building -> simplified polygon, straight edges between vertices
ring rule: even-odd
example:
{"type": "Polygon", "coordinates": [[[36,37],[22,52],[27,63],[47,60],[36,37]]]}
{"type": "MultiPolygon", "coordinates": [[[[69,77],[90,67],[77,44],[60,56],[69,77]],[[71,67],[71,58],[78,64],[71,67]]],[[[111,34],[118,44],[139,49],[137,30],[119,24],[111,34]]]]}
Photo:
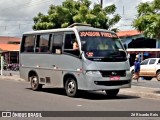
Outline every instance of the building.
{"type": "Polygon", "coordinates": [[[124,44],[126,44],[127,48],[127,51],[130,56],[130,64],[133,65],[135,58],[135,57],[138,53],[139,55],[142,61],[143,60],[147,58],[156,57],[160,57],[160,40],[147,38],[143,35],[143,33],[136,30],[129,30],[127,31],[121,31],[116,34],[121,38],[121,39],[124,44]]]}
{"type": "Polygon", "coordinates": [[[0,36],[0,51],[2,56],[4,56],[4,60],[7,64],[18,63],[19,63],[19,56],[20,42],[21,39],[20,38],[12,37],[4,36],[0,36]]]}

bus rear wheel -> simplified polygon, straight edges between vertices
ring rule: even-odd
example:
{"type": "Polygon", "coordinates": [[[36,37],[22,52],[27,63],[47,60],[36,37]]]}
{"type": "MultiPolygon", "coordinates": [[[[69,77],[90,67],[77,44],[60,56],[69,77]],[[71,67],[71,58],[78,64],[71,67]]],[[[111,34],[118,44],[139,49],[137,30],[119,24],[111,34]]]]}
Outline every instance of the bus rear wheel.
{"type": "Polygon", "coordinates": [[[42,84],[39,84],[38,76],[34,75],[32,76],[31,77],[31,82],[30,80],[31,84],[31,89],[35,91],[41,90],[42,88],[42,84]]]}
{"type": "Polygon", "coordinates": [[[74,78],[70,77],[69,79],[68,77],[65,83],[65,89],[67,96],[71,97],[75,97],[77,94],[77,90],[78,92],[77,88],[78,90],[77,84],[74,78]]]}
{"type": "Polygon", "coordinates": [[[117,95],[119,91],[119,89],[114,89],[112,90],[105,90],[105,91],[107,95],[107,96],[112,97],[118,96],[117,95]]]}

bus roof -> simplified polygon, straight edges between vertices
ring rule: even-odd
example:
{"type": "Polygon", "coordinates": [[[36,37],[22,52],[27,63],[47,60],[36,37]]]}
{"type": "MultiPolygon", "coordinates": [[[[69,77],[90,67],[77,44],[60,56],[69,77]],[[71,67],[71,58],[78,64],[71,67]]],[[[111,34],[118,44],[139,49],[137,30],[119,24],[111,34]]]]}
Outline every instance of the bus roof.
{"type": "Polygon", "coordinates": [[[75,26],[71,28],[60,28],[56,29],[42,30],[32,31],[23,33],[24,35],[27,34],[40,34],[45,33],[60,32],[64,32],[77,30],[78,31],[101,31],[115,33],[112,31],[106,30],[104,29],[96,28],[88,26],[75,26]]]}

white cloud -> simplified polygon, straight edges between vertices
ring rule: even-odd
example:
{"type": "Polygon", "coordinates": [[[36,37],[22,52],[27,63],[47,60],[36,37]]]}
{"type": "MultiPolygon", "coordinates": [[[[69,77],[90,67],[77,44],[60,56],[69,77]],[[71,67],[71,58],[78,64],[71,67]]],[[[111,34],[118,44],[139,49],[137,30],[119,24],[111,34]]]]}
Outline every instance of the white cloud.
{"type": "Polygon", "coordinates": [[[119,23],[114,26],[117,27],[121,30],[125,30],[134,29],[131,26],[132,23],[137,14],[137,12],[136,7],[142,2],[151,2],[154,0],[109,0],[105,1],[106,6],[107,4],[111,4],[111,3],[116,5],[117,9],[116,11],[122,18],[119,23]]]}
{"type": "Polygon", "coordinates": [[[154,0],[142,0],[142,2],[152,2],[154,0]]]}
{"type": "Polygon", "coordinates": [[[33,21],[33,17],[37,15],[40,11],[41,12],[45,14],[46,14],[50,5],[52,4],[56,5],[61,4],[63,0],[27,0],[24,1],[20,0],[1,0],[0,3],[0,36],[21,36],[21,35],[23,32],[32,30],[33,21]]]}

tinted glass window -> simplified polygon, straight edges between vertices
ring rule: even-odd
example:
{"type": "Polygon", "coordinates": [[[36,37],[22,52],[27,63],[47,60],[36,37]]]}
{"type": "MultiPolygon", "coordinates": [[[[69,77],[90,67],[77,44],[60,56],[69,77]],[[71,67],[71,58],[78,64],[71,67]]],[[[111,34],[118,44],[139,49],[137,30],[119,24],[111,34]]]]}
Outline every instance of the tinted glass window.
{"type": "Polygon", "coordinates": [[[52,53],[61,54],[62,50],[63,38],[63,33],[58,33],[54,34],[52,42],[52,53]]]}
{"type": "Polygon", "coordinates": [[[21,48],[21,52],[34,52],[35,36],[36,35],[27,35],[29,36],[24,36],[23,39],[21,48]]]}
{"type": "Polygon", "coordinates": [[[64,52],[67,53],[71,54],[72,55],[79,56],[80,54],[78,42],[74,33],[70,33],[72,34],[66,34],[65,37],[64,48],[64,52]]]}
{"type": "Polygon", "coordinates": [[[142,60],[141,65],[147,65],[149,60],[149,59],[143,61],[142,60]]]}
{"type": "Polygon", "coordinates": [[[156,59],[151,59],[149,63],[150,64],[154,64],[156,61],[156,59]]]}
{"type": "Polygon", "coordinates": [[[64,49],[73,49],[73,44],[76,39],[76,38],[75,34],[66,34],[65,36],[65,40],[64,49]]]}
{"type": "Polygon", "coordinates": [[[49,34],[43,34],[41,35],[37,35],[36,44],[36,52],[45,53],[49,53],[50,51],[50,44],[51,36],[53,35],[49,34]]]}
{"type": "Polygon", "coordinates": [[[127,59],[126,53],[125,50],[124,50],[121,42],[116,35],[116,34],[108,32],[100,31],[82,31],[80,32],[79,33],[80,37],[82,46],[82,50],[84,51],[85,55],[86,58],[93,61],[113,62],[115,62],[126,61],[127,59]]]}

